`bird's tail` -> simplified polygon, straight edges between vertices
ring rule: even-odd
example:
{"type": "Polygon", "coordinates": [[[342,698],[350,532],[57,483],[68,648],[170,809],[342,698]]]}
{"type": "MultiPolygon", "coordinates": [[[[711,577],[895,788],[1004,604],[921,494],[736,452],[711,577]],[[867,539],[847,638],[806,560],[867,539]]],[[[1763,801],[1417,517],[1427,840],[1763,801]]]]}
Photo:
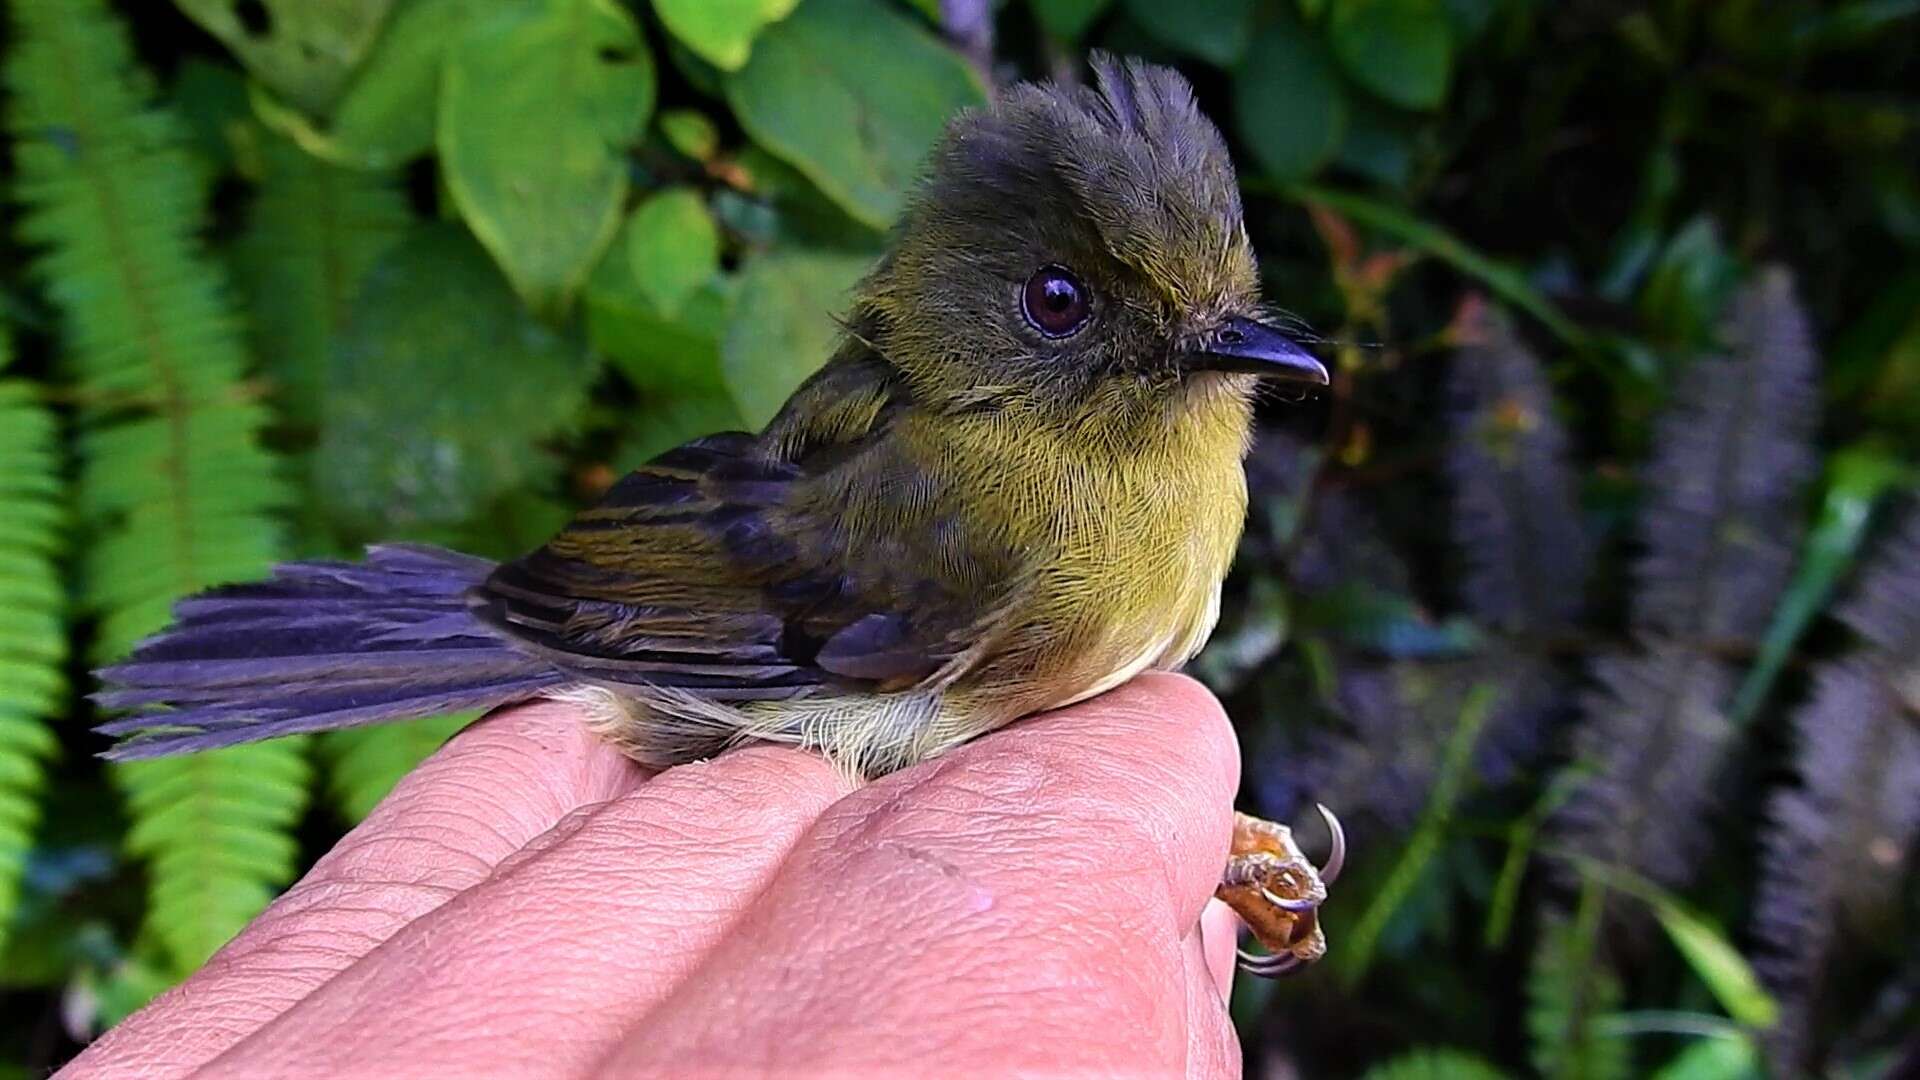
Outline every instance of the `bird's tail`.
{"type": "Polygon", "coordinates": [[[127,661],[99,672],[105,687],[94,699],[105,708],[141,708],[142,712],[100,726],[101,733],[127,737],[102,756],[125,760],[191,752],[285,735],[366,725],[523,700],[567,681],[554,667],[517,649],[469,614],[465,594],[494,568],[487,560],[425,546],[389,545],[370,548],[366,563],[308,562],[279,565],[270,581],[214,589],[176,605],[174,625],[139,646],[127,661]]]}

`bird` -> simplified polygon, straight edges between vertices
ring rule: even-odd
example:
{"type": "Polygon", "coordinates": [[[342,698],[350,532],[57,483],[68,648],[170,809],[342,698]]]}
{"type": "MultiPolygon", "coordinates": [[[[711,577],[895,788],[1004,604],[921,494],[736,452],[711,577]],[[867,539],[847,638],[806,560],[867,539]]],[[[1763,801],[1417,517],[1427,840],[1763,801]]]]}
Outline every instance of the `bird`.
{"type": "MultiPolygon", "coordinates": [[[[1243,463],[1262,386],[1323,387],[1329,371],[1265,303],[1228,148],[1180,73],[1134,60],[1094,55],[1091,84],[1020,83],[948,121],[877,262],[851,293],[836,350],[758,433],[726,432],[692,440],[626,475],[536,551],[503,563],[415,544],[374,545],[363,560],[283,563],[266,581],[220,587],[179,602],[171,625],[101,673],[100,706],[130,712],[98,728],[122,739],[102,756],[130,760],[548,697],[579,704],[595,732],[644,765],[669,768],[757,739],[812,748],[856,776],[873,777],[915,764],[1022,717],[1090,699],[1149,669],[1177,670],[1209,639],[1248,507],[1243,463]]],[[[1325,950],[1315,913],[1345,853],[1336,818],[1322,808],[1336,843],[1327,868],[1315,870],[1281,826],[1243,818],[1221,889],[1273,953],[1242,961],[1264,975],[1293,969],[1325,950]]]]}

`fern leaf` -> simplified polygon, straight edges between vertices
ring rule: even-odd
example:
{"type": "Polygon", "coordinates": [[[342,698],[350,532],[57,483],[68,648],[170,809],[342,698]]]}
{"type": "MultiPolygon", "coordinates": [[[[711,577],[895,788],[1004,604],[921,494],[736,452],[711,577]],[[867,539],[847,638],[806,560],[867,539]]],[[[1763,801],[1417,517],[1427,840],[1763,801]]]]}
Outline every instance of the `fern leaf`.
{"type": "Polygon", "coordinates": [[[1643,654],[1600,658],[1593,666],[1595,685],[1582,704],[1585,721],[1576,738],[1578,758],[1594,771],[1556,820],[1574,848],[1595,858],[1632,869],[1659,882],[1674,885],[1689,880],[1710,840],[1707,818],[1713,804],[1715,772],[1732,741],[1734,730],[1721,708],[1734,684],[1730,667],[1712,656],[1676,644],[1651,644],[1643,654]]]}
{"type": "Polygon", "coordinates": [[[1440,1048],[1414,1050],[1372,1067],[1362,1076],[1362,1080],[1502,1080],[1505,1074],[1480,1057],[1460,1050],[1440,1048]]]}
{"type": "Polygon", "coordinates": [[[1450,371],[1452,431],[1447,460],[1453,491],[1454,540],[1467,566],[1463,596],[1467,607],[1481,622],[1510,634],[1541,634],[1564,629],[1577,617],[1591,562],[1591,545],[1581,524],[1576,481],[1567,459],[1567,437],[1555,414],[1551,391],[1540,362],[1526,349],[1506,319],[1494,313],[1479,320],[1481,342],[1459,351],[1450,371]]]}
{"type": "MultiPolygon", "coordinates": [[[[45,779],[45,766],[58,745],[48,720],[58,711],[66,690],[63,667],[66,658],[65,595],[56,561],[64,547],[64,513],[55,418],[36,401],[33,385],[21,380],[0,381],[0,611],[6,614],[0,621],[0,947],[2,951],[39,816],[39,793],[45,779]]],[[[0,327],[0,369],[8,363],[8,338],[0,327]]]]}
{"type": "Polygon", "coordinates": [[[1920,832],[1920,732],[1907,713],[1914,676],[1920,668],[1920,516],[1914,512],[1871,563],[1839,613],[1866,641],[1866,647],[1848,658],[1821,666],[1812,697],[1793,718],[1799,784],[1777,792],[1770,802],[1754,911],[1754,934],[1762,946],[1761,976],[1785,1005],[1783,1022],[1767,1036],[1768,1051],[1778,1069],[1791,1073],[1811,1064],[1815,1008],[1841,925],[1864,926],[1884,917],[1907,868],[1908,856],[1920,832]]]}
{"type": "Polygon", "coordinates": [[[1789,578],[1803,520],[1800,499],[1813,462],[1811,438],[1818,411],[1812,384],[1815,362],[1804,317],[1786,272],[1773,268],[1735,298],[1728,322],[1729,357],[1701,359],[1687,375],[1675,406],[1658,426],[1655,455],[1647,474],[1648,504],[1641,514],[1642,556],[1637,566],[1632,622],[1643,647],[1638,655],[1603,659],[1595,665],[1597,688],[1586,700],[1579,756],[1594,772],[1560,818],[1576,848],[1674,887],[1690,881],[1706,843],[1714,787],[1735,731],[1726,714],[1737,674],[1717,646],[1761,639],[1789,578]]]}
{"type": "Polygon", "coordinates": [[[1755,641],[1763,634],[1791,570],[1805,519],[1799,502],[1814,470],[1812,436],[1818,417],[1815,358],[1806,318],[1786,271],[1773,267],[1735,298],[1725,332],[1731,355],[1698,360],[1684,378],[1675,404],[1657,427],[1655,456],[1646,476],[1649,500],[1639,522],[1644,553],[1637,567],[1633,620],[1637,630],[1698,643],[1755,641]]]}
{"type": "Polygon", "coordinates": [[[1532,1042],[1532,1057],[1539,1074],[1548,1080],[1613,1080],[1631,1075],[1630,1047],[1624,1040],[1608,1037],[1597,1028],[1600,1017],[1619,1009],[1624,997],[1618,977],[1594,956],[1600,923],[1601,892],[1589,885],[1573,918],[1550,916],[1542,924],[1527,982],[1528,1004],[1526,1022],[1532,1042]]]}
{"type": "MultiPolygon", "coordinates": [[[[79,601],[100,620],[95,655],[113,657],[165,622],[170,601],[194,590],[259,575],[272,563],[277,529],[270,513],[290,500],[257,436],[267,417],[244,393],[245,356],[221,280],[195,237],[201,210],[197,185],[177,121],[149,103],[150,81],[135,63],[124,29],[99,0],[17,0],[7,70],[23,238],[42,251],[32,267],[63,316],[62,361],[80,401],[80,525],[90,533],[79,601]]],[[[114,771],[134,819],[128,846],[150,862],[147,926],[183,970],[203,961],[295,871],[290,828],[305,806],[307,769],[300,744],[280,743],[181,761],[147,762],[114,771]]]]}
{"type": "Polygon", "coordinates": [[[405,231],[412,217],[393,180],[382,174],[347,170],[318,160],[280,136],[256,131],[258,192],[250,209],[247,226],[234,254],[251,319],[250,330],[259,355],[278,384],[278,400],[296,422],[314,425],[333,337],[340,329],[363,274],[405,231]]]}

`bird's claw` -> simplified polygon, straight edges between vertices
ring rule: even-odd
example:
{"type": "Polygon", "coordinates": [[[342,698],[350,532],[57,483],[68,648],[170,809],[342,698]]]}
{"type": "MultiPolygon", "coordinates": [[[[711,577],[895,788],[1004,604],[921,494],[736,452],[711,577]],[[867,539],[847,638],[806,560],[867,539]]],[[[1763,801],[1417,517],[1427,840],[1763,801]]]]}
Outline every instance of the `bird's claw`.
{"type": "Polygon", "coordinates": [[[1325,806],[1315,804],[1331,832],[1331,850],[1325,867],[1315,868],[1299,850],[1288,827],[1236,812],[1231,856],[1215,895],[1233,909],[1267,951],[1264,955],[1238,951],[1239,967],[1250,974],[1272,978],[1293,972],[1325,955],[1326,941],[1318,919],[1318,910],[1345,863],[1345,835],[1337,818],[1325,806]]]}

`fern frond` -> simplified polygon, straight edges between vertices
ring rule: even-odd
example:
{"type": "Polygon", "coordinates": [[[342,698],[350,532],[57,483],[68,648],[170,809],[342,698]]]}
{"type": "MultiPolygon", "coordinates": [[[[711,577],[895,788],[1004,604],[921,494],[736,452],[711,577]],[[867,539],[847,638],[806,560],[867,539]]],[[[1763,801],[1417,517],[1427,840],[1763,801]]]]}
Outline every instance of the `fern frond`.
{"type": "Polygon", "coordinates": [[[1643,554],[1635,569],[1634,625],[1637,630],[1700,644],[1755,641],[1763,634],[1790,573],[1805,521],[1800,501],[1816,464],[1811,441],[1818,418],[1815,357],[1806,318],[1786,270],[1771,267],[1734,299],[1724,334],[1730,355],[1697,360],[1683,380],[1674,405],[1657,426],[1654,460],[1645,475],[1649,501],[1639,520],[1643,554]]]}
{"type": "Polygon", "coordinates": [[[1580,759],[1593,772],[1560,819],[1576,848],[1674,887],[1691,879],[1707,841],[1712,795],[1735,731],[1726,713],[1737,674],[1720,647],[1762,638],[1788,580],[1804,519],[1800,501],[1813,465],[1812,435],[1818,412],[1813,386],[1815,361],[1805,317],[1785,270],[1769,269],[1734,299],[1726,330],[1730,356],[1698,360],[1684,380],[1675,406],[1660,420],[1640,525],[1643,553],[1636,566],[1631,622],[1642,643],[1639,655],[1604,659],[1595,665],[1597,689],[1587,697],[1579,740],[1580,759]]]}
{"type": "Polygon", "coordinates": [[[1897,682],[1913,689],[1906,691],[1910,705],[1920,710],[1920,507],[1910,508],[1893,534],[1887,538],[1847,600],[1839,608],[1840,619],[1871,644],[1897,682]]]}
{"type": "MultiPolygon", "coordinates": [[[[66,599],[57,561],[64,549],[65,514],[55,418],[36,399],[34,386],[22,380],[0,381],[0,613],[0,738],[0,951],[4,946],[25,865],[40,816],[39,796],[45,777],[45,764],[58,748],[49,720],[59,709],[65,695],[66,599]]],[[[0,368],[7,366],[9,345],[4,329],[0,327],[0,368]]]]}
{"type": "Polygon", "coordinates": [[[1793,718],[1799,785],[1777,791],[1769,805],[1753,919],[1755,938],[1762,944],[1761,976],[1785,1006],[1782,1023],[1767,1035],[1768,1050],[1778,1070],[1792,1073],[1808,1065],[1813,1039],[1811,1021],[1841,925],[1865,926],[1886,915],[1920,831],[1920,729],[1907,714],[1913,703],[1902,699],[1920,670],[1920,516],[1914,512],[1868,566],[1839,613],[1863,638],[1867,647],[1818,669],[1813,696],[1793,718]]]}
{"type": "Polygon", "coordinates": [[[1556,820],[1574,849],[1672,886],[1689,880],[1710,840],[1707,817],[1712,808],[1717,769],[1735,732],[1722,707],[1735,682],[1729,666],[1717,659],[1680,644],[1649,644],[1643,654],[1603,657],[1593,664],[1594,685],[1582,703],[1585,720],[1577,736],[1577,757],[1593,771],[1556,820]]]}
{"type": "Polygon", "coordinates": [[[1362,1076],[1362,1080],[1502,1080],[1505,1074],[1480,1057],[1460,1050],[1437,1048],[1410,1051],[1372,1067],[1362,1076]]]}
{"type": "Polygon", "coordinates": [[[1600,1018],[1619,1009],[1624,996],[1618,977],[1595,955],[1601,909],[1599,889],[1589,885],[1573,918],[1550,914],[1542,924],[1527,982],[1528,1004],[1526,1018],[1533,1062],[1540,1075],[1548,1080],[1613,1080],[1631,1075],[1630,1047],[1624,1040],[1606,1037],[1597,1027],[1600,1018]]]}
{"type": "Polygon", "coordinates": [[[402,777],[476,717],[476,713],[468,711],[401,723],[328,732],[319,742],[319,752],[328,765],[327,792],[337,811],[347,821],[356,823],[365,817],[402,777]]]}
{"type": "Polygon", "coordinates": [[[1466,565],[1463,599],[1467,608],[1481,622],[1510,634],[1541,634],[1563,629],[1579,615],[1593,548],[1581,522],[1576,479],[1568,463],[1566,433],[1555,414],[1552,394],[1540,362],[1528,351],[1505,318],[1494,312],[1479,320],[1480,343],[1459,350],[1449,372],[1452,429],[1446,462],[1453,487],[1453,539],[1466,565]]]}
{"type": "Polygon", "coordinates": [[[295,421],[316,423],[329,351],[366,269],[403,234],[412,217],[394,180],[388,175],[344,169],[318,160],[282,137],[256,130],[257,193],[249,211],[247,225],[234,253],[257,353],[277,383],[277,400],[295,421]]]}
{"type": "MultiPolygon", "coordinates": [[[[80,408],[80,524],[90,535],[79,600],[101,622],[95,655],[113,657],[166,621],[169,602],[194,590],[262,574],[273,560],[277,528],[270,513],[290,499],[258,437],[266,413],[247,398],[238,323],[198,238],[199,194],[178,123],[149,102],[151,84],[133,58],[125,30],[99,0],[17,0],[7,69],[23,238],[41,251],[32,268],[63,316],[62,360],[80,408]]],[[[285,742],[180,761],[148,762],[114,770],[135,819],[128,846],[151,863],[147,927],[183,970],[199,963],[238,928],[295,869],[290,827],[305,806],[307,769],[301,745],[285,742]]]]}

